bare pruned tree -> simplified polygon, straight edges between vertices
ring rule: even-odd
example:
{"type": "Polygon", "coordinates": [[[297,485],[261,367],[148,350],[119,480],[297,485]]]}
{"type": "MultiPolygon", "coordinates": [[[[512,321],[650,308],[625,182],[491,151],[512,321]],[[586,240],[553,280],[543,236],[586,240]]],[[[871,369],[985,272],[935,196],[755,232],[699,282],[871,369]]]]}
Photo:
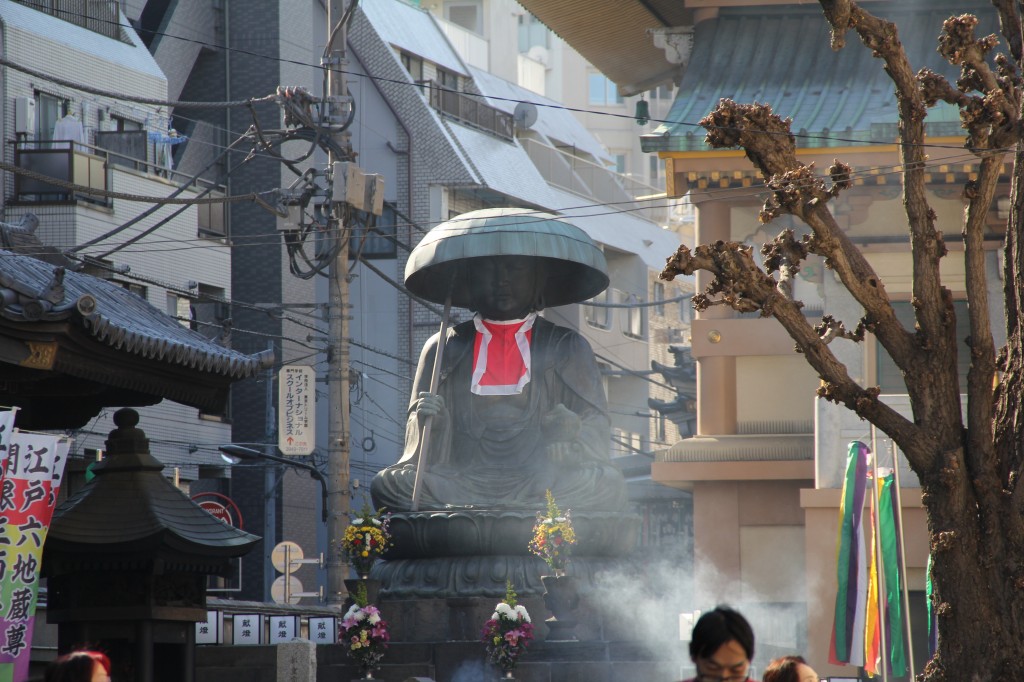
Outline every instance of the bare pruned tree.
{"type": "Polygon", "coordinates": [[[938,47],[943,57],[962,71],[955,84],[926,68],[915,73],[899,40],[896,25],[869,13],[852,0],[819,0],[832,32],[832,49],[841,50],[850,30],[881,60],[895,87],[898,108],[903,201],[912,253],[914,329],[901,324],[879,276],[834,218],[828,204],[851,185],[852,168],[837,160],[824,177],[797,159],[795,140],[786,121],[774,114],[768,105],[724,101],[702,121],[710,147],[741,147],[762,175],[770,194],[759,215],[764,224],[787,213],[810,227],[805,237],[786,229],[761,247],[764,266],[758,266],[750,247],[733,241],[677,249],[661,276],[665,279],[702,270],[711,274],[711,284],[693,300],[697,310],[721,304],[777,318],[820,378],[819,396],[847,407],[888,434],[904,453],[921,482],[933,562],[934,610],[938,615],[939,649],[921,677],[929,682],[1012,681],[1024,679],[1019,650],[1024,637],[1024,487],[1020,484],[1024,459],[1024,340],[1020,321],[1024,304],[1024,245],[1021,238],[1024,186],[1022,103],[1022,1],[992,0],[1008,53],[993,54],[1000,41],[996,35],[975,36],[976,16],[953,16],[943,25],[938,47]],[[963,240],[970,329],[966,411],[962,409],[957,370],[958,343],[952,293],[941,283],[940,262],[948,254],[926,194],[925,118],[929,108],[941,100],[959,107],[966,148],[978,157],[978,176],[964,187],[963,240]],[[1006,347],[995,348],[984,268],[983,237],[1003,161],[1012,160],[1011,209],[1005,235],[1004,280],[1006,347]],[[879,400],[879,387],[860,385],[829,347],[834,338],[863,341],[866,332],[872,333],[904,376],[914,417],[907,418],[879,400]],[[809,254],[820,256],[862,308],[864,314],[852,329],[826,314],[816,326],[801,311],[802,303],[792,296],[791,280],[809,254]]]}

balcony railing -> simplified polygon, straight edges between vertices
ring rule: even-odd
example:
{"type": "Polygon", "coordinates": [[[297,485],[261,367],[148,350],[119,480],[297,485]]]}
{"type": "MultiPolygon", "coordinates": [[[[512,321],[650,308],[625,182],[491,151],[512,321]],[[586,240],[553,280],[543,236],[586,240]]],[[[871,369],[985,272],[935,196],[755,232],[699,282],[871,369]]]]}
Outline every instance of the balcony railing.
{"type": "MultiPolygon", "coordinates": [[[[66,141],[21,140],[15,143],[15,165],[43,176],[77,186],[103,191],[113,190],[113,172],[115,168],[163,178],[178,186],[188,184],[196,192],[210,190],[208,197],[224,196],[223,186],[171,170],[150,160],[151,152],[146,131],[127,131],[120,133],[97,134],[98,146],[66,141]]],[[[78,191],[39,178],[15,173],[13,201],[23,203],[49,203],[79,201],[104,206],[112,205],[111,199],[100,194],[78,191]]],[[[220,237],[227,234],[227,205],[222,203],[198,204],[197,226],[200,236],[220,237]]]]}
{"type": "Polygon", "coordinates": [[[437,23],[448,39],[452,46],[466,64],[489,72],[489,44],[486,39],[471,31],[441,18],[435,17],[437,23]]]}
{"type": "Polygon", "coordinates": [[[35,9],[107,37],[126,42],[122,35],[120,25],[120,0],[17,0],[35,9]]]}
{"type": "MultiPolygon", "coordinates": [[[[18,146],[15,151],[15,165],[37,174],[82,187],[99,190],[108,190],[111,185],[111,172],[104,157],[91,153],[88,147],[75,143],[73,150],[70,142],[52,143],[46,148],[29,148],[18,146]]],[[[17,174],[15,178],[15,201],[36,203],[82,201],[106,206],[110,205],[110,200],[102,195],[80,192],[27,175],[17,174]]]]}
{"type": "Polygon", "coordinates": [[[511,115],[488,105],[480,97],[445,88],[434,81],[418,81],[428,87],[430,104],[434,109],[463,123],[510,141],[514,140],[514,121],[511,115]]]}

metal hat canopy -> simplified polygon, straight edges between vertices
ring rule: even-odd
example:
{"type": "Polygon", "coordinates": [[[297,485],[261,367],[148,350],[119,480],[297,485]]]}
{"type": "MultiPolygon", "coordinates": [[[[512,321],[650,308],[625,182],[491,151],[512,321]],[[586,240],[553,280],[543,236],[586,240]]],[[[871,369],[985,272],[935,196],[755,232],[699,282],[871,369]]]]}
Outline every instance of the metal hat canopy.
{"type": "Polygon", "coordinates": [[[540,258],[549,261],[544,298],[546,306],[557,306],[580,302],[591,298],[607,288],[609,281],[604,254],[583,230],[550,214],[522,208],[491,208],[462,214],[434,227],[412,251],[405,268],[405,286],[411,293],[436,303],[444,303],[454,277],[455,285],[452,290],[452,305],[465,308],[470,306],[469,293],[462,283],[472,259],[495,256],[524,256],[540,258]]]}

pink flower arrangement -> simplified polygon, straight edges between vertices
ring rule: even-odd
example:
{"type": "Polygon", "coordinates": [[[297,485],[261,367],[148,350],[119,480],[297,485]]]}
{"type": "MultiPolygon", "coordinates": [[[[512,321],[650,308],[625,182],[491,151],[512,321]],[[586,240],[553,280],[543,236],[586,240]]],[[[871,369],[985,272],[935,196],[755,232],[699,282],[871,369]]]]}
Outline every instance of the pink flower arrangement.
{"type": "Polygon", "coordinates": [[[381,617],[380,611],[376,606],[367,604],[365,588],[361,586],[360,592],[354,595],[355,602],[346,613],[340,625],[339,642],[347,646],[349,655],[364,674],[378,668],[388,644],[390,638],[386,622],[381,617]]]}
{"type": "Polygon", "coordinates": [[[487,646],[488,660],[507,673],[513,669],[519,657],[533,638],[533,627],[529,614],[524,606],[516,603],[516,594],[508,581],[505,599],[497,604],[491,618],[483,625],[482,640],[487,646]]]}

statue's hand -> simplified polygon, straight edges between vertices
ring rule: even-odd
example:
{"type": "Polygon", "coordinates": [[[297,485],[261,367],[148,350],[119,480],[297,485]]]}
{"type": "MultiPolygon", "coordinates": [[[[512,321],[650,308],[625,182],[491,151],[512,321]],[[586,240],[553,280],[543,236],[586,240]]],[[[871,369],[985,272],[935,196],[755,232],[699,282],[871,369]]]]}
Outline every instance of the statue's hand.
{"type": "Polygon", "coordinates": [[[580,417],[562,404],[558,404],[547,414],[542,417],[541,422],[542,433],[547,443],[547,453],[552,460],[559,463],[572,463],[580,461],[580,449],[577,440],[582,428],[582,421],[580,417]]]}
{"type": "Polygon", "coordinates": [[[428,392],[420,392],[417,399],[414,404],[414,410],[420,423],[428,417],[432,417],[436,416],[444,411],[446,406],[443,397],[437,394],[432,394],[428,392]]]}

